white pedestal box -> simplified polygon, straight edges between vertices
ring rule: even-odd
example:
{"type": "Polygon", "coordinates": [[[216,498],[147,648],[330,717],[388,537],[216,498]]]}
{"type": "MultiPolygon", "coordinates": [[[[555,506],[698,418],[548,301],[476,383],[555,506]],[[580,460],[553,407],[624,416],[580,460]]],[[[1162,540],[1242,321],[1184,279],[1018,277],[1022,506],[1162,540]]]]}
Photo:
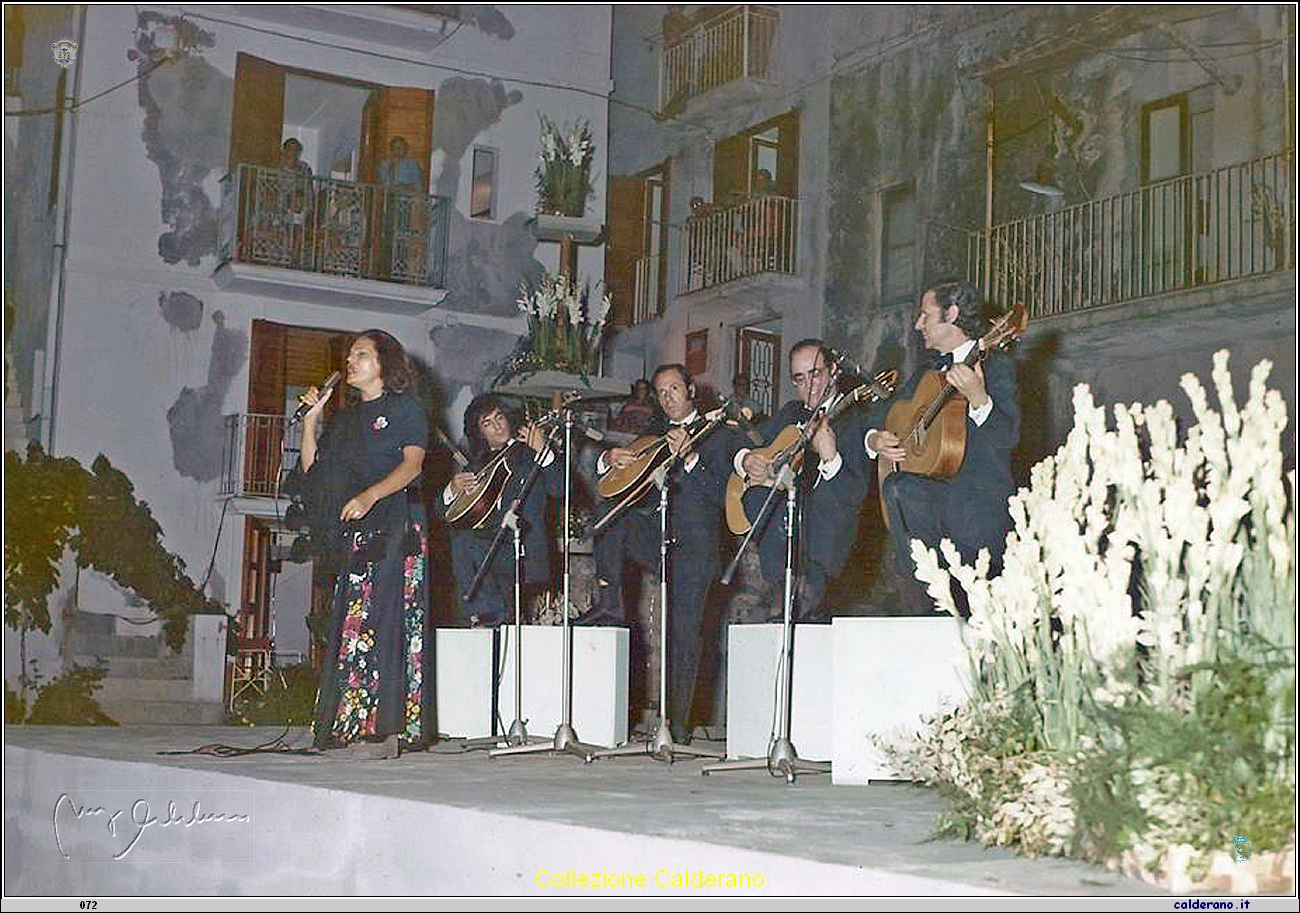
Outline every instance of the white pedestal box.
{"type": "Polygon", "coordinates": [[[829,690],[833,704],[832,783],[864,785],[872,780],[897,779],[897,774],[867,737],[871,734],[887,736],[920,729],[922,715],[930,716],[966,697],[963,676],[966,664],[960,621],[951,617],[839,617],[832,619],[832,681],[829,690]]]}
{"type": "Polygon", "coordinates": [[[485,628],[442,628],[435,631],[435,696],[438,733],[455,738],[479,738],[492,736],[492,694],[494,643],[495,631],[485,628]]]}
{"type": "MultiPolygon", "coordinates": [[[[728,630],[726,728],[728,759],[768,757],[771,737],[780,729],[776,719],[778,670],[782,648],[782,624],[731,624],[728,630]]],[[[832,626],[811,624],[793,626],[793,670],[790,739],[799,758],[803,760],[830,760],[832,756],[831,682],[832,626]]]]}
{"type": "MultiPolygon", "coordinates": [[[[625,627],[574,626],[572,630],[572,725],[580,742],[601,747],[613,747],[627,742],[629,633],[625,627]]],[[[562,658],[563,626],[523,625],[521,717],[530,737],[553,737],[562,719],[562,658]]],[[[500,628],[498,712],[507,733],[515,717],[515,629],[513,625],[500,628]]]]}

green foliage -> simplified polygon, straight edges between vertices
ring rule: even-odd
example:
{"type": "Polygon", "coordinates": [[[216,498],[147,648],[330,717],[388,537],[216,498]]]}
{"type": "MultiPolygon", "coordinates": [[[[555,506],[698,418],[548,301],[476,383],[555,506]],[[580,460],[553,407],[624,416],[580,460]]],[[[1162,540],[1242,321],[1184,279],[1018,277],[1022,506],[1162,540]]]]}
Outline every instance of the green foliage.
{"type": "Polygon", "coordinates": [[[6,724],[25,723],[55,725],[118,725],[116,721],[106,714],[95,700],[93,694],[100,686],[108,670],[105,665],[92,666],[73,666],[55,678],[37,688],[36,697],[29,711],[24,696],[13,691],[6,681],[5,688],[6,724]]]}
{"type": "Polygon", "coordinates": [[[901,771],[937,786],[953,803],[946,830],[1028,853],[1052,852],[1123,865],[1128,871],[1204,873],[1231,835],[1246,834],[1257,854],[1294,846],[1296,661],[1295,475],[1284,467],[1283,435],[1289,421],[1284,400],[1265,385],[1271,365],[1263,361],[1252,371],[1248,401],[1237,406],[1225,351],[1216,354],[1213,371],[1218,412],[1194,374],[1181,379],[1198,423],[1181,431],[1169,404],[1113,406],[1113,424],[1082,384],[1075,392],[1075,426],[1058,453],[1033,467],[1030,484],[1009,501],[1013,523],[1000,576],[990,578],[987,552],[968,567],[947,540],[936,551],[913,542],[919,575],[940,605],[955,613],[949,581],[956,579],[968,597],[970,617],[963,627],[972,700],[930,723],[917,741],[894,751],[901,771]]]}
{"type": "Polygon", "coordinates": [[[162,531],[146,505],[136,500],[131,482],[102,455],[96,458],[89,473],[73,458],[48,458],[38,444],[30,443],[25,461],[12,451],[5,452],[5,522],[6,624],[21,631],[38,630],[48,634],[51,624],[47,599],[58,584],[58,564],[66,547],[76,551],[78,567],[99,570],[142,597],[163,620],[165,641],[175,650],[184,645],[190,614],[224,611],[220,604],[204,595],[184,572],[185,563],[162,547],[162,531]]]}
{"type": "Polygon", "coordinates": [[[228,717],[228,722],[238,725],[309,725],[313,722],[316,698],[319,682],[319,672],[313,669],[310,663],[302,663],[276,669],[264,695],[251,689],[245,692],[247,698],[238,702],[228,717]]]}

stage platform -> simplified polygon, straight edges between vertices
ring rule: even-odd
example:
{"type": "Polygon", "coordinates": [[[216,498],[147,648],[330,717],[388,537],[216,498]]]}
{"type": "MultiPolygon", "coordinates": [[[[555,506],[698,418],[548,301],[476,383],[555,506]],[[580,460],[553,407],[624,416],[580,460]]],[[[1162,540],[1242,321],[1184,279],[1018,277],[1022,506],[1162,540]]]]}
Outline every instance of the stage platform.
{"type": "Polygon", "coordinates": [[[81,727],[7,726],[5,730],[5,896],[465,896],[524,895],[587,897],[638,895],[819,896],[1161,895],[1153,886],[1073,861],[1021,858],[1006,850],[929,837],[944,801],[932,790],[901,784],[835,785],[827,774],[800,774],[792,784],[761,769],[700,774],[705,760],[681,758],[671,764],[640,756],[584,760],[554,753],[495,757],[451,741],[392,760],[346,760],[282,751],[232,755],[190,752],[208,745],[247,749],[278,741],[295,750],[311,745],[306,729],[165,726],[81,727]],[[593,887],[592,875],[617,885],[593,887]]]}

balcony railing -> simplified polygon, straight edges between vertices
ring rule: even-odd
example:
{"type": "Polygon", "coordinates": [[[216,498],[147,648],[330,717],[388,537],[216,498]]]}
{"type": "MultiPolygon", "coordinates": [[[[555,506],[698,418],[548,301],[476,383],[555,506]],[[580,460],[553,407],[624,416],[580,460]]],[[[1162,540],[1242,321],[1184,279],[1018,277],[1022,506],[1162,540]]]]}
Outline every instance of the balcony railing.
{"type": "Polygon", "coordinates": [[[223,444],[221,494],[254,497],[274,497],[279,493],[278,480],[297,464],[301,446],[302,428],[300,423],[286,427],[288,420],[284,415],[260,414],[234,414],[225,417],[225,439],[223,444]]]}
{"type": "Polygon", "coordinates": [[[665,45],[661,54],[659,107],[666,114],[678,114],[688,101],[724,84],[744,79],[770,79],[771,55],[779,14],[774,7],[739,5],[689,30],[685,34],[665,45]]]}
{"type": "Polygon", "coordinates": [[[1295,224],[1293,155],[1286,151],[1215,171],[1172,179],[1129,192],[995,227],[991,235],[971,235],[967,254],[968,278],[980,286],[988,279],[991,300],[1005,303],[1024,302],[1035,315],[1053,315],[1295,267],[1295,224]]]}
{"type": "Polygon", "coordinates": [[[389,190],[380,186],[316,177],[307,179],[280,169],[242,164],[223,178],[220,250],[223,260],[422,286],[441,287],[445,273],[449,204],[446,198],[409,191],[389,190]]]}
{"type": "Polygon", "coordinates": [[[688,220],[685,224],[681,242],[683,249],[679,258],[677,294],[686,294],[731,281],[763,273],[795,274],[796,268],[798,205],[797,199],[775,195],[756,196],[739,205],[688,220]]]}
{"type": "Polygon", "coordinates": [[[637,325],[656,318],[663,312],[663,306],[660,281],[662,258],[657,255],[636,260],[634,266],[633,304],[631,325],[637,325]]]}

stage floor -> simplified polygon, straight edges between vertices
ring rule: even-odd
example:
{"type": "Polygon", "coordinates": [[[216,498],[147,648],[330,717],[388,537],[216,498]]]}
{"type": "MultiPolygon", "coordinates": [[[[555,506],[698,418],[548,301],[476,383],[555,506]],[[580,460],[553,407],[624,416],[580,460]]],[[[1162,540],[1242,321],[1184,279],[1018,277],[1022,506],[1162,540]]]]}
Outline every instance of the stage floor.
{"type": "MultiPolygon", "coordinates": [[[[934,791],[907,785],[834,786],[828,774],[800,773],[792,784],[763,770],[723,771],[701,776],[704,759],[680,757],[671,765],[643,755],[584,760],[552,753],[491,758],[486,751],[465,751],[454,741],[392,760],[338,760],[281,751],[228,756],[190,752],[208,745],[249,749],[278,740],[296,750],[311,745],[306,729],[130,726],[117,727],[5,727],[5,892],[6,896],[207,895],[454,895],[541,894],[948,895],[1160,895],[1163,891],[1094,866],[1057,859],[1024,859],[1006,850],[931,838],[931,827],[944,802],[934,791]],[[90,854],[115,850],[101,820],[90,833],[87,808],[118,808],[130,820],[133,797],[148,798],[156,811],[172,796],[186,815],[201,793],[204,813],[252,809],[239,848],[217,842],[199,859],[149,858],[165,850],[153,834],[143,834],[131,857],[90,861],[90,854]],[[645,886],[609,890],[567,884],[565,879],[592,872],[643,874],[645,886]],[[750,877],[740,890],[690,883],[697,873],[750,877]],[[75,850],[68,843],[77,827],[83,829],[75,850]]],[[[171,851],[202,829],[176,827],[166,835],[171,851]]]]}

